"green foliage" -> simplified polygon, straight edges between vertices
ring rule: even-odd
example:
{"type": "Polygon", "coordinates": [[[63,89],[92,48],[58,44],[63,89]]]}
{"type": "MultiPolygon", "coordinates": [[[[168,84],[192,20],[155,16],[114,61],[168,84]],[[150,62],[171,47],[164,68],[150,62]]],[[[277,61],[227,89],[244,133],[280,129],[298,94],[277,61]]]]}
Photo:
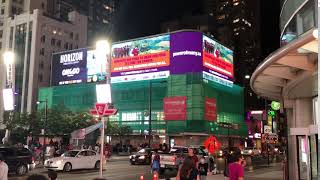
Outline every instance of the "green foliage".
{"type": "MultiPolygon", "coordinates": [[[[93,118],[86,112],[74,112],[70,111],[65,108],[61,107],[55,107],[51,109],[48,109],[46,130],[46,134],[50,136],[55,136],[68,135],[75,130],[87,127],[93,124],[89,121],[93,118]]],[[[41,129],[43,129],[45,124],[45,110],[40,111],[28,114],[29,113],[19,113],[17,112],[13,114],[8,113],[4,114],[4,122],[6,126],[11,132],[11,139],[13,143],[20,142],[25,142],[27,136],[30,135],[37,136],[41,133],[41,129]]]]}
{"type": "Polygon", "coordinates": [[[129,126],[125,125],[120,125],[119,123],[113,122],[108,121],[106,133],[112,135],[117,135],[122,136],[127,135],[131,133],[132,133],[132,129],[129,126]]]}

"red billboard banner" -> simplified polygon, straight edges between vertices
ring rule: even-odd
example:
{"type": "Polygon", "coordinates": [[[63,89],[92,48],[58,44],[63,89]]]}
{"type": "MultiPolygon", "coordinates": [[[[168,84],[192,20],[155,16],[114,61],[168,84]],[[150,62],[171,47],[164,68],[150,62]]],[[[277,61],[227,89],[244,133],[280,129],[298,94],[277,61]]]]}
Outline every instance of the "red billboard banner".
{"type": "Polygon", "coordinates": [[[216,103],[216,99],[214,98],[210,98],[206,97],[205,100],[205,119],[209,121],[216,121],[217,119],[216,103]]]}
{"type": "Polygon", "coordinates": [[[215,71],[225,75],[231,78],[232,79],[234,78],[234,74],[233,64],[230,63],[226,61],[222,58],[220,57],[216,57],[213,55],[204,51],[203,54],[203,65],[208,68],[215,71]]]}
{"type": "Polygon", "coordinates": [[[173,97],[168,97],[164,98],[164,120],[186,120],[187,118],[187,97],[185,96],[177,96],[173,97]]]}

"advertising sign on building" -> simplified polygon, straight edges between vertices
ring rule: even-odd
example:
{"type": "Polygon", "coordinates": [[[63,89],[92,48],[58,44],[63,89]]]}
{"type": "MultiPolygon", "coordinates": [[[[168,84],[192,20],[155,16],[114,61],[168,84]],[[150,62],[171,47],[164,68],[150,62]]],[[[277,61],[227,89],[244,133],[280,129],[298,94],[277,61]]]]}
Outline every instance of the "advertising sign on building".
{"type": "Polygon", "coordinates": [[[170,70],[171,74],[184,74],[190,72],[201,72],[202,70],[202,66],[201,62],[202,58],[202,47],[201,43],[202,39],[202,33],[196,32],[178,32],[170,35],[170,70]]]}
{"type": "Polygon", "coordinates": [[[52,76],[51,85],[54,86],[73,84],[83,83],[90,82],[96,82],[105,81],[107,78],[107,57],[103,58],[97,58],[95,50],[89,50],[85,49],[80,49],[58,53],[54,53],[52,56],[52,76]]]}
{"type": "Polygon", "coordinates": [[[187,97],[185,96],[177,96],[173,97],[168,97],[164,98],[164,120],[186,120],[187,118],[187,97]]]}
{"type": "Polygon", "coordinates": [[[264,133],[267,134],[272,133],[272,129],[271,126],[265,125],[264,126],[264,133]]]}
{"type": "Polygon", "coordinates": [[[205,71],[211,73],[220,77],[224,79],[231,80],[233,80],[234,76],[233,63],[233,51],[229,49],[212,39],[204,35],[203,38],[203,66],[205,67],[205,71]]]}
{"type": "Polygon", "coordinates": [[[216,121],[217,119],[216,101],[216,99],[214,98],[210,98],[206,97],[205,100],[205,119],[209,121],[216,121]]]}
{"type": "Polygon", "coordinates": [[[168,77],[170,73],[169,71],[170,59],[170,35],[163,35],[154,37],[137,40],[115,44],[112,45],[111,76],[111,82],[116,83],[134,81],[146,80],[164,78],[168,77]]]}
{"type": "Polygon", "coordinates": [[[79,50],[70,51],[57,54],[53,54],[52,61],[52,84],[53,86],[70,84],[81,83],[86,82],[86,77],[87,71],[86,64],[87,64],[86,60],[87,50],[85,49],[77,49],[79,50]]]}

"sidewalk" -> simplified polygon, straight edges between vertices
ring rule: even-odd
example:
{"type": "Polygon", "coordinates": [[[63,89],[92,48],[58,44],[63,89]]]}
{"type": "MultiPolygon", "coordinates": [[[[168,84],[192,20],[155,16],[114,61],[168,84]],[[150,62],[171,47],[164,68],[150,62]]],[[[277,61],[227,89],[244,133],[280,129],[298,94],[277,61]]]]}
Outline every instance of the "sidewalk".
{"type": "MultiPolygon", "coordinates": [[[[283,176],[283,172],[279,166],[269,166],[271,167],[267,167],[256,169],[252,172],[245,172],[245,179],[248,180],[282,180],[283,176]]],[[[218,175],[213,175],[207,176],[207,180],[229,180],[229,178],[223,176],[223,174],[216,174],[218,175]]],[[[175,180],[175,178],[171,178],[171,180],[175,180]]]]}

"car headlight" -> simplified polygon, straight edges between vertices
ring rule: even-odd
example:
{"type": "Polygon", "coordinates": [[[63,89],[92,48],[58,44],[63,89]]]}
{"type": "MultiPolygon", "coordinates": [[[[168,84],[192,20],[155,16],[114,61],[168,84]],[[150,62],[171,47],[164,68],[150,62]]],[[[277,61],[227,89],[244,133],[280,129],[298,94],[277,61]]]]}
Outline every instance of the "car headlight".
{"type": "Polygon", "coordinates": [[[58,165],[60,165],[62,162],[62,160],[60,160],[55,163],[58,165]]]}
{"type": "Polygon", "coordinates": [[[220,149],[219,154],[222,155],[223,153],[222,149],[221,151],[220,149]]]}
{"type": "Polygon", "coordinates": [[[143,156],[141,156],[137,159],[145,159],[145,158],[144,154],[143,156]]]}
{"type": "Polygon", "coordinates": [[[242,154],[245,152],[241,151],[241,155],[242,154]]]}
{"type": "Polygon", "coordinates": [[[129,158],[130,160],[132,157],[132,155],[130,155],[129,158]]]}
{"type": "Polygon", "coordinates": [[[253,151],[251,150],[247,151],[250,153],[248,154],[252,154],[253,151]]]}

